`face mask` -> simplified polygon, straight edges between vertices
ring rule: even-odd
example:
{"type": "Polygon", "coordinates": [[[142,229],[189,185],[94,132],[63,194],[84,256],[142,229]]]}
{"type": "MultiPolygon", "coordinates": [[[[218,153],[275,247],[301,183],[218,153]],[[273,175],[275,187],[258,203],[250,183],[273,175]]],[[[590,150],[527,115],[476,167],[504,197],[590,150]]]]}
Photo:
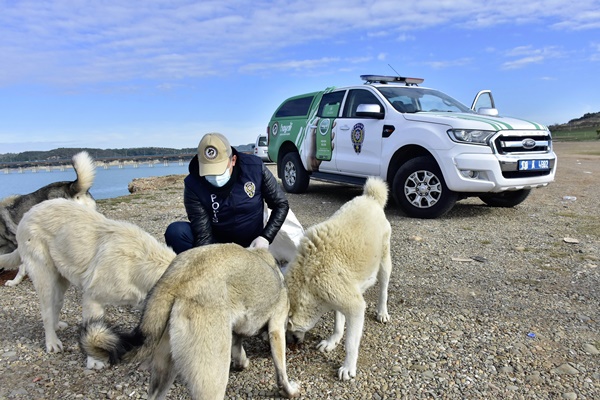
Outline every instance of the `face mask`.
{"type": "Polygon", "coordinates": [[[221,175],[206,175],[205,178],[210,184],[216,187],[222,187],[229,181],[231,176],[230,173],[230,168],[227,168],[223,174],[221,175]]]}

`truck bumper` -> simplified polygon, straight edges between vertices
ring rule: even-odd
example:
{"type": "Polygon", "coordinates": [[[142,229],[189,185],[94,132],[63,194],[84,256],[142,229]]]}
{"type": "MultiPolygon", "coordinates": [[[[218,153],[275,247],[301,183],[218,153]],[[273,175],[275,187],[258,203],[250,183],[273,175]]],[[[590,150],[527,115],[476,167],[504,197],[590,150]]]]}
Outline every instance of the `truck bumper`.
{"type": "Polygon", "coordinates": [[[557,158],[554,152],[549,153],[509,155],[466,153],[455,154],[452,158],[446,158],[449,165],[445,165],[441,168],[445,173],[444,177],[448,188],[456,192],[498,192],[519,190],[546,186],[554,180],[557,164],[557,158]],[[548,160],[550,170],[524,171],[518,171],[518,162],[524,160],[548,160]]]}

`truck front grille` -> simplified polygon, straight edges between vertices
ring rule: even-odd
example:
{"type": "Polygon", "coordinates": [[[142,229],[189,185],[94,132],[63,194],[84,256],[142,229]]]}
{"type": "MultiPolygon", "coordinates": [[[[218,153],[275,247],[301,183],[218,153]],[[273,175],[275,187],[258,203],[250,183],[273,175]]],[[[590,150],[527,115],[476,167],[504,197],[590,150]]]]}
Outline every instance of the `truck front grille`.
{"type": "Polygon", "coordinates": [[[492,141],[492,146],[497,153],[501,155],[511,155],[510,159],[505,159],[501,161],[501,168],[503,177],[509,179],[514,179],[549,175],[554,168],[555,163],[555,159],[549,159],[550,170],[522,171],[518,170],[518,160],[526,159],[531,156],[536,156],[533,158],[543,158],[544,154],[551,153],[552,149],[551,135],[549,131],[507,131],[505,132],[500,132],[496,138],[492,141]]]}
{"type": "Polygon", "coordinates": [[[551,136],[549,132],[545,131],[535,131],[531,132],[525,131],[512,132],[502,133],[496,137],[493,143],[496,150],[499,154],[522,154],[543,153],[547,153],[551,151],[551,136]]]}

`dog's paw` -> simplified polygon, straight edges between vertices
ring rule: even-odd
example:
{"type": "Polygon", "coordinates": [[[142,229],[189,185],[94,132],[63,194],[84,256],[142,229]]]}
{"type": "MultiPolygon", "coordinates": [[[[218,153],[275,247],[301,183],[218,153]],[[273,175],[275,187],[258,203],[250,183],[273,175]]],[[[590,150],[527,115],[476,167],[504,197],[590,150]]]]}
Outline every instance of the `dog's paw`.
{"type": "Polygon", "coordinates": [[[338,376],[339,380],[346,381],[356,377],[356,369],[354,368],[349,368],[345,366],[343,366],[339,368],[338,372],[338,376]]]}
{"type": "Polygon", "coordinates": [[[333,340],[329,339],[327,340],[323,340],[317,345],[317,349],[322,352],[329,352],[335,349],[339,343],[339,340],[333,340]]]}
{"type": "Polygon", "coordinates": [[[56,330],[60,330],[64,329],[68,327],[68,325],[67,323],[63,321],[59,321],[56,326],[55,328],[56,330]]]}
{"type": "Polygon", "coordinates": [[[297,382],[291,381],[288,382],[288,387],[286,388],[287,387],[280,388],[279,393],[283,396],[287,398],[292,398],[299,397],[300,393],[300,386],[297,382]]]}
{"type": "Polygon", "coordinates": [[[8,280],[5,282],[5,286],[13,287],[19,284],[19,280],[18,282],[15,278],[14,280],[8,280]]]}
{"type": "Polygon", "coordinates": [[[46,349],[48,353],[58,353],[63,351],[63,347],[62,342],[58,339],[55,340],[57,341],[48,342],[47,340],[46,345],[46,349]]]}
{"type": "Polygon", "coordinates": [[[87,359],[86,368],[89,369],[102,369],[105,367],[105,363],[102,361],[88,355],[87,359]]]}
{"type": "Polygon", "coordinates": [[[389,314],[386,312],[384,313],[378,313],[377,316],[377,321],[381,323],[385,323],[389,322],[390,318],[389,314]]]}
{"type": "Polygon", "coordinates": [[[247,368],[249,365],[249,359],[245,357],[243,359],[239,360],[232,360],[232,365],[233,369],[239,370],[243,370],[247,368]]]}

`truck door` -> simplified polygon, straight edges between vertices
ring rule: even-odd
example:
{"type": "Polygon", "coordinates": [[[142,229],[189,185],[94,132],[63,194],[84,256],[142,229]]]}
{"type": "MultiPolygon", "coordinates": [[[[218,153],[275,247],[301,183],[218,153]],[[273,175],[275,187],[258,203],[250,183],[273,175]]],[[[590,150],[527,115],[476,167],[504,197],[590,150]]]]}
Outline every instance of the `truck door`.
{"type": "Polygon", "coordinates": [[[341,106],[346,90],[341,90],[323,94],[321,99],[316,117],[309,126],[307,135],[308,151],[307,169],[310,171],[331,172],[336,172],[335,165],[333,158],[333,152],[335,140],[335,136],[336,122],[339,116],[341,106]]]}
{"type": "Polygon", "coordinates": [[[479,114],[493,116],[497,116],[498,114],[492,94],[491,90],[483,90],[478,92],[471,106],[471,109],[479,114]]]}
{"type": "Polygon", "coordinates": [[[334,153],[335,162],[338,171],[355,176],[379,176],[380,172],[382,137],[384,119],[361,117],[357,116],[357,107],[362,104],[379,105],[383,117],[384,108],[380,100],[369,89],[351,89],[348,94],[342,115],[336,122],[336,131],[334,153]]]}

